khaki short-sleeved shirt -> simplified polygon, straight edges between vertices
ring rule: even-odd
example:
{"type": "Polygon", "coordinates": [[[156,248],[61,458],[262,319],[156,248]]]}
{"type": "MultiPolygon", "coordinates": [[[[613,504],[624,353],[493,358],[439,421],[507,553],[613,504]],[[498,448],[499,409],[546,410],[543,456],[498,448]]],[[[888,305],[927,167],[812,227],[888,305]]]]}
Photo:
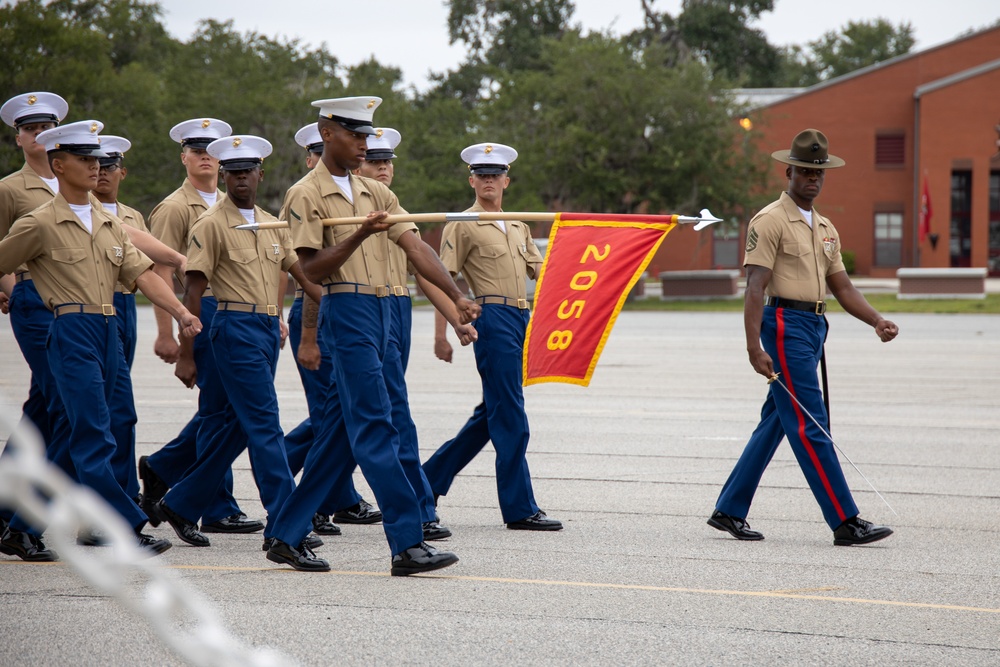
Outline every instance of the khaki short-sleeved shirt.
{"type": "Polygon", "coordinates": [[[802,301],[818,301],[826,299],[826,276],[845,270],[841,255],[841,244],[839,235],[831,222],[813,209],[813,224],[811,228],[788,193],[782,193],[780,198],[760,211],[751,221],[748,228],[744,266],[755,265],[771,269],[772,276],[766,291],[767,295],[802,301]]]}
{"type": "MultiPolygon", "coordinates": [[[[294,249],[307,248],[318,250],[342,243],[356,232],[361,225],[323,226],[321,220],[325,218],[364,216],[373,211],[385,210],[390,214],[402,214],[406,212],[399,204],[394,194],[383,184],[375,180],[351,174],[350,179],[354,202],[349,201],[334,181],[324,162],[320,161],[315,168],[288,191],[285,202],[294,249]]],[[[394,224],[388,231],[370,235],[337,271],[323,279],[322,283],[354,283],[366,285],[390,285],[391,277],[389,267],[390,249],[404,233],[416,230],[414,223],[394,224]]]]}
{"type": "MultiPolygon", "coordinates": [[[[195,220],[209,208],[189,179],[185,179],[182,186],[168,196],[153,209],[149,217],[149,231],[159,240],[169,247],[183,254],[187,251],[187,243],[191,228],[195,220]]],[[[178,269],[177,276],[180,282],[184,284],[184,277],[178,269]]],[[[225,195],[221,191],[216,193],[220,201],[225,195]]]]}
{"type": "Polygon", "coordinates": [[[118,211],[117,216],[121,222],[125,224],[141,231],[147,232],[149,231],[144,218],[140,212],[133,208],[123,204],[121,202],[117,202],[118,211]]]}
{"type": "MultiPolygon", "coordinates": [[[[390,280],[389,284],[393,289],[393,294],[400,296],[409,296],[407,284],[409,275],[413,275],[417,272],[408,259],[404,250],[396,244],[391,244],[389,249],[390,251],[390,280]]],[[[419,229],[414,231],[419,237],[419,229]]]]}
{"type": "MultiPolygon", "coordinates": [[[[141,213],[135,209],[123,204],[117,201],[117,214],[116,216],[121,223],[144,232],[148,232],[145,221],[141,213]]],[[[120,288],[128,292],[129,290],[125,289],[124,285],[120,285],[120,288]]]]}
{"type": "MultiPolygon", "coordinates": [[[[4,238],[9,232],[11,227],[16,220],[53,199],[54,194],[31,167],[26,164],[21,169],[0,180],[0,239],[4,238]]],[[[25,271],[26,267],[22,266],[17,269],[18,273],[25,271]]]]}
{"type": "Polygon", "coordinates": [[[89,305],[112,304],[116,282],[121,282],[129,291],[134,291],[137,277],[152,267],[152,262],[131,243],[120,221],[98,205],[91,204],[93,233],[88,232],[61,195],[56,195],[54,199],[18,220],[6,238],[0,242],[0,272],[9,273],[25,262],[43,301],[50,310],[61,304],[74,303],[89,305]]]}
{"type": "MultiPolygon", "coordinates": [[[[526,299],[526,277],[535,277],[535,272],[542,262],[542,258],[532,240],[528,227],[522,221],[505,221],[506,234],[494,221],[453,221],[446,225],[442,235],[440,256],[445,267],[453,274],[462,273],[476,297],[491,295],[502,296],[512,299],[526,299]]],[[[477,203],[466,211],[481,212],[485,210],[477,203]]]]}
{"type": "MultiPolygon", "coordinates": [[[[196,220],[190,232],[186,270],[201,272],[212,284],[214,294],[219,301],[230,301],[261,305],[277,305],[280,274],[296,263],[297,257],[291,245],[291,239],[287,229],[239,230],[236,226],[245,224],[246,220],[232,201],[226,196],[196,220]]],[[[255,221],[260,222],[273,221],[277,218],[255,206],[255,221]]]]}

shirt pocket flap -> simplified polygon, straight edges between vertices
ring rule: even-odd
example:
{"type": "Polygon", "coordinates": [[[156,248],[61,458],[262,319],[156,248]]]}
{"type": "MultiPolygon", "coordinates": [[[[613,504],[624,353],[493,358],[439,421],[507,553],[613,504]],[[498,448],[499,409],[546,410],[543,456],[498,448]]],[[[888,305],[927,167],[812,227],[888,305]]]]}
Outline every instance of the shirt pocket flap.
{"type": "Polygon", "coordinates": [[[255,249],[247,248],[228,249],[229,259],[233,262],[239,264],[246,264],[254,261],[257,257],[257,253],[255,249]]]}
{"type": "Polygon", "coordinates": [[[75,264],[86,258],[86,251],[82,248],[70,248],[64,247],[62,248],[53,248],[50,252],[51,258],[55,261],[67,264],[75,264]]]}
{"type": "Polygon", "coordinates": [[[811,245],[806,243],[789,242],[782,245],[781,250],[782,253],[796,257],[801,257],[811,253],[811,245]]]}
{"type": "Polygon", "coordinates": [[[111,263],[117,266],[121,266],[124,260],[124,252],[122,246],[114,246],[106,249],[106,255],[111,263]]]}
{"type": "Polygon", "coordinates": [[[498,244],[490,244],[488,245],[483,245],[479,246],[479,253],[481,257],[495,259],[503,256],[507,254],[507,249],[506,245],[498,244]]]}

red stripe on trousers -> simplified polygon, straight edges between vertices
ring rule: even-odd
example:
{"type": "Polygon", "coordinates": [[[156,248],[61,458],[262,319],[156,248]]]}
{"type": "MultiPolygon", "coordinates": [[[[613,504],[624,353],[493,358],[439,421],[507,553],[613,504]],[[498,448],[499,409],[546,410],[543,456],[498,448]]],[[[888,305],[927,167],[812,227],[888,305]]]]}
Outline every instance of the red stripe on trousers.
{"type": "MultiPolygon", "coordinates": [[[[844,513],[839,502],[834,493],[827,476],[811,443],[806,437],[806,423],[805,418],[796,400],[791,400],[792,406],[796,414],[798,425],[798,435],[809,457],[818,473],[823,486],[836,511],[839,518],[843,521],[847,518],[844,513]]],[[[780,365],[785,376],[785,383],[790,394],[795,397],[794,388],[791,375],[788,370],[784,344],[785,326],[782,308],[776,308],[777,340],[777,347],[780,365]]]]}

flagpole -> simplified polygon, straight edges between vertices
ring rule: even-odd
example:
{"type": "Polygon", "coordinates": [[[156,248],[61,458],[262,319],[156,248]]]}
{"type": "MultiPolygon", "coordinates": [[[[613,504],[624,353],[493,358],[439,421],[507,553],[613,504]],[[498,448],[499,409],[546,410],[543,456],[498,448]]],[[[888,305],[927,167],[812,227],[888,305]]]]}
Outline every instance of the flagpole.
{"type": "MultiPolygon", "coordinates": [[[[410,222],[419,224],[442,223],[457,221],[500,221],[513,220],[527,222],[553,222],[558,214],[549,212],[464,212],[460,213],[412,213],[387,215],[381,222],[391,224],[403,222],[410,222]]],[[[706,208],[698,216],[668,215],[649,215],[635,216],[645,222],[664,224],[695,224],[695,231],[721,220],[712,215],[706,208]]],[[[323,226],[351,225],[362,224],[368,219],[364,216],[320,219],[323,226]]],[[[290,226],[288,221],[272,221],[274,222],[250,223],[239,225],[238,229],[258,230],[263,229],[286,228],[290,226]]],[[[627,220],[631,216],[621,215],[617,219],[627,220]]]]}

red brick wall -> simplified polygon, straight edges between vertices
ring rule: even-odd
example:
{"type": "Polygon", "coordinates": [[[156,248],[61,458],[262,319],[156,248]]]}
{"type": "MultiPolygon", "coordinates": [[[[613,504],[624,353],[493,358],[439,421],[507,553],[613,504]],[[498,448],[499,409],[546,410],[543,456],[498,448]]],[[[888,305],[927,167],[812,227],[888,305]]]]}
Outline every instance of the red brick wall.
{"type": "MultiPolygon", "coordinates": [[[[815,208],[833,220],[841,235],[844,248],[855,252],[858,274],[891,277],[896,269],[872,267],[874,257],[873,218],[877,204],[901,204],[904,215],[903,265],[945,266],[948,262],[947,223],[951,164],[954,159],[974,159],[973,266],[985,266],[988,166],[996,135],[994,127],[1000,120],[1000,91],[996,71],[929,95],[922,108],[920,170],[926,169],[931,178],[934,231],[942,235],[935,252],[926,241],[920,248],[921,258],[913,257],[916,214],[914,207],[914,92],[920,86],[1000,58],[1000,27],[925,51],[858,75],[850,75],[750,114],[754,124],[752,137],[764,151],[788,148],[794,135],[807,127],[819,128],[830,138],[830,152],[847,160],[847,166],[830,172],[815,208]],[[902,168],[879,168],[875,166],[875,138],[880,129],[905,131],[905,162],[902,168]]],[[[783,165],[774,163],[774,196],[786,187],[783,165]]]]}

